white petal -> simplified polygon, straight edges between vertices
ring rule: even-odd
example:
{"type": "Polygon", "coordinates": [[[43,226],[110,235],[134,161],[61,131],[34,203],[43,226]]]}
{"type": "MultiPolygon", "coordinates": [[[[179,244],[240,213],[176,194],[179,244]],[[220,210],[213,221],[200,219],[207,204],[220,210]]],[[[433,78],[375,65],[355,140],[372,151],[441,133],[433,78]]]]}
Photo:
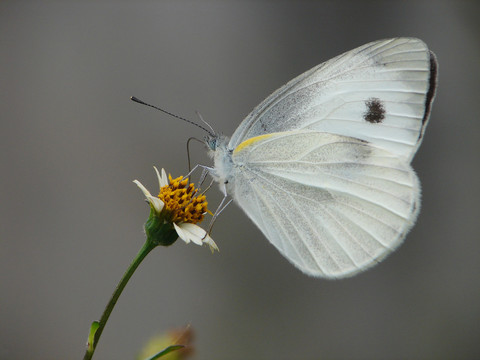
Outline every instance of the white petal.
{"type": "Polygon", "coordinates": [[[185,234],[181,228],[174,223],[173,224],[175,229],[179,237],[188,244],[190,241],[189,237],[185,234]]]}
{"type": "Polygon", "coordinates": [[[194,224],[188,223],[181,223],[180,226],[184,232],[188,232],[190,235],[190,239],[195,243],[199,245],[202,245],[203,240],[206,235],[206,231],[200,227],[194,224]]]}
{"type": "Polygon", "coordinates": [[[190,223],[181,223],[180,225],[183,230],[186,230],[191,233],[198,237],[202,238],[205,236],[206,232],[204,229],[197,225],[190,223]]]}
{"type": "Polygon", "coordinates": [[[162,186],[165,186],[169,184],[169,180],[165,171],[163,167],[161,173],[162,182],[164,185],[162,186]]]}
{"type": "Polygon", "coordinates": [[[153,167],[156,173],[159,184],[159,188],[163,187],[162,186],[161,182],[161,178],[158,170],[154,165],[153,167]]]}
{"type": "Polygon", "coordinates": [[[203,242],[209,246],[212,253],[216,250],[219,251],[219,249],[218,247],[211,237],[207,234],[207,235],[203,242]]]}
{"type": "Polygon", "coordinates": [[[157,197],[151,196],[149,197],[147,197],[147,198],[152,205],[154,206],[155,210],[159,213],[161,212],[164,206],[164,202],[157,197]]]}
{"type": "Polygon", "coordinates": [[[178,225],[174,223],[174,226],[180,238],[188,244],[190,241],[196,244],[201,246],[205,243],[209,246],[212,252],[215,250],[219,251],[218,247],[210,236],[206,232],[205,230],[198,226],[190,223],[182,223],[178,225]]]}
{"type": "Polygon", "coordinates": [[[168,179],[166,176],[165,171],[162,167],[162,174],[161,176],[157,168],[154,165],[154,167],[157,177],[159,184],[160,189],[164,186],[168,185],[168,179]]]}
{"type": "Polygon", "coordinates": [[[190,223],[183,223],[179,225],[179,226],[183,232],[187,235],[190,240],[196,244],[201,246],[203,238],[206,234],[205,230],[204,230],[198,226],[190,223]]]}
{"type": "Polygon", "coordinates": [[[150,192],[137,180],[132,181],[138,186],[147,198],[152,196],[150,192]]]}
{"type": "Polygon", "coordinates": [[[144,194],[146,198],[154,207],[157,212],[161,212],[164,206],[164,203],[157,197],[152,196],[151,193],[137,180],[132,181],[141,189],[144,194]]]}

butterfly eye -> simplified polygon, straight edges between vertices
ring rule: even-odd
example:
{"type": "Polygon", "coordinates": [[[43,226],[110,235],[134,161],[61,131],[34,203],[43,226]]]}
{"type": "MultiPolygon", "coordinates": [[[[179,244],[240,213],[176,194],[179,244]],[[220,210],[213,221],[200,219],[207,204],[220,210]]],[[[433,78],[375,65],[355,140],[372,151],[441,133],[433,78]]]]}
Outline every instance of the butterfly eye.
{"type": "Polygon", "coordinates": [[[215,151],[217,147],[217,139],[216,137],[212,137],[208,136],[204,138],[207,145],[211,150],[215,151]]]}

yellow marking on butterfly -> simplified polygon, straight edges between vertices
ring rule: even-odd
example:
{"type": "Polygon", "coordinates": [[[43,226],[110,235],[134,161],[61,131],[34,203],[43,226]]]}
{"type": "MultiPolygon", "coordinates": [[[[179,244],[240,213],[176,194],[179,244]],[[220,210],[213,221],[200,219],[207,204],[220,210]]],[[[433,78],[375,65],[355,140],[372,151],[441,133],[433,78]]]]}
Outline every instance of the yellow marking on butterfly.
{"type": "Polygon", "coordinates": [[[275,134],[264,134],[266,135],[262,135],[251,138],[244,141],[238,145],[235,149],[233,153],[235,154],[242,150],[243,149],[261,140],[263,140],[270,137],[274,135],[275,134]]]}

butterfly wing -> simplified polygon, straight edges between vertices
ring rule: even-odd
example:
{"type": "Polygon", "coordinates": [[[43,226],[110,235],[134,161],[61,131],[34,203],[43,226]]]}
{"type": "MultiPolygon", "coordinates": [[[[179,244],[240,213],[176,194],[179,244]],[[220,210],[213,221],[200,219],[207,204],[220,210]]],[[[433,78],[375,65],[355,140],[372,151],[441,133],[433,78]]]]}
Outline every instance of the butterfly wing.
{"type": "Polygon", "coordinates": [[[252,111],[240,125],[231,138],[228,148],[233,149],[247,139],[268,133],[307,129],[353,137],[367,141],[405,159],[409,162],[420,144],[428,119],[436,85],[436,61],[434,55],[421,40],[410,38],[397,38],[373,42],[345,53],[315,67],[294,79],[272,94],[252,111]]]}
{"type": "Polygon", "coordinates": [[[409,164],[390,152],[361,140],[339,135],[309,131],[292,131],[265,135],[247,140],[238,146],[232,154],[234,177],[232,187],[234,199],[270,241],[284,256],[305,273],[318,277],[335,278],[350,276],[377,263],[398,246],[414,223],[418,212],[420,193],[418,179],[409,164]]]}

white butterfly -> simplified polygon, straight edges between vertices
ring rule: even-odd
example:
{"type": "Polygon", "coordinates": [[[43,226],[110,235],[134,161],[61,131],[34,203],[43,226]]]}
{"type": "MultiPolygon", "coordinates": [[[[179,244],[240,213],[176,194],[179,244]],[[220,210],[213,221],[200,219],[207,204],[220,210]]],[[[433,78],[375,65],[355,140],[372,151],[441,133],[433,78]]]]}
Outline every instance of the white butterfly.
{"type": "Polygon", "coordinates": [[[271,95],[253,110],[240,125],[230,139],[222,136],[210,136],[207,141],[214,163],[213,176],[227,191],[269,240],[288,260],[305,273],[316,277],[337,278],[351,276],[376,264],[398,247],[416,220],[420,205],[420,185],[410,163],[421,142],[429,116],[436,86],[436,60],[434,55],[421,40],[410,38],[396,38],[373,42],[345,53],[317,66],[292,80],[271,95]]]}

